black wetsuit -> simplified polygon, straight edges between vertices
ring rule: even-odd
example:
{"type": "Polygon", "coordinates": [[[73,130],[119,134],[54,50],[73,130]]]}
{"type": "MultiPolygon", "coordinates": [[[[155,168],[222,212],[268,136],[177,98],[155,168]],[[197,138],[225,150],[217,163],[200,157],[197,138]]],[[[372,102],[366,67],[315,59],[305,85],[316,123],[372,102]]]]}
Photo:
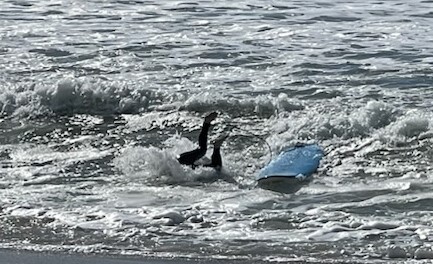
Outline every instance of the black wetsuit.
{"type": "MultiPolygon", "coordinates": [[[[178,160],[181,164],[188,165],[192,166],[193,168],[197,165],[194,163],[205,155],[207,150],[207,146],[208,132],[210,127],[210,123],[203,123],[203,126],[199,136],[199,146],[197,149],[187,152],[183,153],[179,156],[178,160]]],[[[213,153],[211,159],[211,163],[202,165],[208,167],[213,167],[219,169],[222,165],[222,161],[220,151],[220,147],[214,147],[213,153]]]]}

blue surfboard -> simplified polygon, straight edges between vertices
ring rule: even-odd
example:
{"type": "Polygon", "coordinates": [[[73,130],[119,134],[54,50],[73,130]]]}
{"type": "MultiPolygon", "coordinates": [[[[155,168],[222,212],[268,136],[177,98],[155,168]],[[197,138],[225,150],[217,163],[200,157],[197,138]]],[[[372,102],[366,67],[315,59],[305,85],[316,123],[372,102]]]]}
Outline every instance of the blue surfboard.
{"type": "Polygon", "coordinates": [[[257,176],[259,186],[265,189],[268,189],[285,193],[293,193],[300,189],[304,184],[310,180],[311,176],[317,169],[319,167],[320,161],[323,156],[323,151],[319,146],[315,144],[309,145],[298,145],[284,151],[261,170],[257,176]]]}

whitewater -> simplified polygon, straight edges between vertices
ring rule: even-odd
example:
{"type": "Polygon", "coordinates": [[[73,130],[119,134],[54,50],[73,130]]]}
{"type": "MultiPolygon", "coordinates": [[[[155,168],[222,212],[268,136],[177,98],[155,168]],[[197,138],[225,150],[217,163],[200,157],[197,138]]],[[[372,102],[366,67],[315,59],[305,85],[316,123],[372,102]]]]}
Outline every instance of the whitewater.
{"type": "Polygon", "coordinates": [[[360,263],[429,263],[433,257],[433,146],[433,12],[431,0],[356,1],[346,0],[331,1],[309,0],[302,1],[210,0],[177,1],[135,0],[5,0],[0,3],[0,232],[0,248],[69,253],[73,252],[125,256],[180,257],[199,259],[249,260],[261,262],[360,263]],[[299,143],[316,143],[326,152],[318,171],[310,182],[295,193],[285,194],[259,188],[255,179],[257,172],[282,150],[299,143]],[[211,168],[192,168],[178,164],[176,156],[195,147],[204,116],[211,111],[220,112],[209,135],[211,140],[224,133],[231,134],[222,147],[224,171],[218,174],[211,168]]]}

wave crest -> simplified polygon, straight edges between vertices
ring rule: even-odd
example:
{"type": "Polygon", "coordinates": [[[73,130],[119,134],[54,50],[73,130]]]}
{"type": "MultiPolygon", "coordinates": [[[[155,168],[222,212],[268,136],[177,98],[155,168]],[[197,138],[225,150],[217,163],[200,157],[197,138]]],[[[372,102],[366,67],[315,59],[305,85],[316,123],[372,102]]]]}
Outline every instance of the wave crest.
{"type": "Polygon", "coordinates": [[[253,99],[249,99],[227,98],[227,97],[217,93],[203,92],[189,97],[179,109],[184,110],[199,112],[217,111],[223,109],[230,114],[243,116],[256,115],[267,118],[281,112],[289,112],[299,110],[303,110],[304,106],[298,101],[288,98],[287,94],[281,93],[277,97],[268,95],[261,95],[257,96],[253,99]]]}
{"type": "Polygon", "coordinates": [[[109,83],[99,79],[62,79],[57,84],[49,86],[41,84],[30,84],[26,86],[11,87],[2,91],[0,95],[0,107],[2,116],[29,117],[35,117],[52,114],[60,115],[83,114],[98,114],[103,115],[139,113],[145,111],[149,106],[151,100],[157,100],[160,95],[154,92],[149,90],[133,88],[123,83],[109,83]]]}

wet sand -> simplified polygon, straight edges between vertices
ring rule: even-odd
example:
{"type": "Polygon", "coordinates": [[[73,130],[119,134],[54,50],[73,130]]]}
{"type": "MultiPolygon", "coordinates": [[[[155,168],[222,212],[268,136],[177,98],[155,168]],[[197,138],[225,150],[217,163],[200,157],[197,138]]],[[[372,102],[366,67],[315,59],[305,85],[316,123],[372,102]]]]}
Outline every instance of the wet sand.
{"type": "Polygon", "coordinates": [[[366,261],[361,262],[354,260],[340,260],[306,261],[288,260],[280,262],[276,261],[239,260],[230,260],[224,259],[220,260],[214,259],[199,259],[177,258],[159,258],[140,256],[117,256],[98,254],[89,254],[50,252],[36,252],[24,250],[0,249],[0,264],[260,264],[279,263],[302,264],[343,264],[390,263],[396,263],[389,260],[383,261],[378,260],[371,262],[366,260],[366,261]]]}
{"type": "Polygon", "coordinates": [[[18,250],[6,250],[0,249],[0,263],[3,264],[79,264],[154,264],[199,264],[203,263],[212,264],[229,264],[266,263],[264,262],[258,262],[243,260],[225,260],[187,259],[179,258],[167,259],[126,256],[91,255],[48,252],[16,251],[18,250]]]}

